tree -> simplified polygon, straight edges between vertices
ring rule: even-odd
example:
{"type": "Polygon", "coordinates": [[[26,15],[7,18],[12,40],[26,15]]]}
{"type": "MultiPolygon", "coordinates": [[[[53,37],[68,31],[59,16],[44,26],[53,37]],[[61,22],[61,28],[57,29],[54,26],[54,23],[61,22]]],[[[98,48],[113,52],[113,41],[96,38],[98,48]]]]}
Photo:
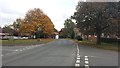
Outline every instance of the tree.
{"type": "Polygon", "coordinates": [[[2,28],[0,26],[0,33],[2,33],[2,28]]]}
{"type": "Polygon", "coordinates": [[[21,18],[17,18],[19,19],[16,19],[16,21],[14,21],[12,25],[14,30],[18,31],[20,27],[23,20],[21,18]]]}
{"type": "Polygon", "coordinates": [[[4,26],[2,29],[2,32],[5,33],[9,33],[11,35],[17,35],[17,32],[13,29],[8,26],[4,26]]]}
{"type": "Polygon", "coordinates": [[[71,18],[74,18],[76,21],[78,29],[79,27],[81,31],[82,29],[84,33],[85,31],[95,33],[97,36],[97,44],[101,44],[101,35],[103,31],[112,25],[112,20],[117,18],[118,16],[116,15],[120,14],[118,12],[118,5],[117,1],[116,3],[112,2],[114,3],[100,2],[78,2],[78,4],[76,8],[77,12],[75,12],[73,17],[71,18]]]}
{"type": "Polygon", "coordinates": [[[62,28],[59,32],[59,37],[62,38],[66,38],[67,37],[65,33],[65,28],[62,28]]]}
{"type": "Polygon", "coordinates": [[[68,38],[72,38],[73,39],[75,35],[74,31],[75,25],[74,21],[73,23],[71,19],[66,19],[64,25],[64,27],[63,32],[65,37],[68,38]]]}
{"type": "Polygon", "coordinates": [[[54,27],[54,32],[58,32],[59,31],[55,28],[54,27]]]}
{"type": "Polygon", "coordinates": [[[32,24],[24,22],[22,22],[20,28],[19,27],[19,32],[20,32],[22,36],[28,36],[32,35],[35,31],[34,26],[32,24]]]}
{"type": "MultiPolygon", "coordinates": [[[[45,14],[44,15],[43,11],[38,8],[33,8],[35,9],[30,10],[27,12],[23,22],[22,23],[19,30],[20,30],[21,33],[24,33],[28,35],[34,34],[41,35],[49,36],[53,34],[54,30],[54,26],[52,22],[49,17],[45,14]],[[40,30],[42,31],[38,31],[38,28],[42,29],[40,30]]],[[[38,37],[40,37],[39,35],[38,37]]]]}

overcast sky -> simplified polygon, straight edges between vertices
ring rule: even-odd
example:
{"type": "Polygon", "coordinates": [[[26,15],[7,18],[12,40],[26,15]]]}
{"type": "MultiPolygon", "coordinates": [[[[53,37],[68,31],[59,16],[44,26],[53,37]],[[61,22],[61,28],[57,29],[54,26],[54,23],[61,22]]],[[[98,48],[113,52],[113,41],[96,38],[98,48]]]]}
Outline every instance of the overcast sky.
{"type": "Polygon", "coordinates": [[[15,19],[20,17],[22,18],[24,17],[26,13],[29,9],[38,8],[42,9],[44,13],[48,15],[52,21],[55,26],[56,29],[61,30],[59,29],[63,28],[64,20],[70,17],[75,12],[75,8],[79,0],[0,0],[0,26],[3,27],[4,25],[8,25],[13,23],[13,21],[17,20],[15,19]]]}

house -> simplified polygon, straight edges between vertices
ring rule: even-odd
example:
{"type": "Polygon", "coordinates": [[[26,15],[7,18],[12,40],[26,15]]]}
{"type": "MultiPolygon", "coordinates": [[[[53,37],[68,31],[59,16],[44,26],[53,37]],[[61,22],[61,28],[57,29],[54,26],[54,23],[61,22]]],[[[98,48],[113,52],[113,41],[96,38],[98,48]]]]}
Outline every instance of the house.
{"type": "Polygon", "coordinates": [[[9,35],[11,34],[8,33],[4,33],[2,32],[2,28],[0,28],[0,39],[9,39],[9,35]]]}

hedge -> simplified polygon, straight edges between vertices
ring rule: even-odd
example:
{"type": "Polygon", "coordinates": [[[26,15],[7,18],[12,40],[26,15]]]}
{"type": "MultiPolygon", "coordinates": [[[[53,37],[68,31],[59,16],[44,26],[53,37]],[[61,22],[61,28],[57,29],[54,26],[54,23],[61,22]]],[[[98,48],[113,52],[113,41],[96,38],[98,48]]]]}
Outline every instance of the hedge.
{"type": "Polygon", "coordinates": [[[120,39],[114,38],[101,38],[101,42],[110,43],[115,43],[120,44],[120,39]]]}

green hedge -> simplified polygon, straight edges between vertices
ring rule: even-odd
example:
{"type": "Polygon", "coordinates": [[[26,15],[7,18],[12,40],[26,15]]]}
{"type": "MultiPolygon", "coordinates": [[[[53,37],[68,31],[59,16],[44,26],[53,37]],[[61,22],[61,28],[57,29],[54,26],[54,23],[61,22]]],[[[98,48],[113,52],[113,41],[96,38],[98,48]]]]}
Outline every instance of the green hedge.
{"type": "Polygon", "coordinates": [[[78,41],[82,41],[83,40],[81,36],[77,36],[76,38],[78,41]]]}
{"type": "Polygon", "coordinates": [[[114,38],[101,38],[101,41],[107,43],[115,43],[120,44],[120,39],[114,38]]]}

